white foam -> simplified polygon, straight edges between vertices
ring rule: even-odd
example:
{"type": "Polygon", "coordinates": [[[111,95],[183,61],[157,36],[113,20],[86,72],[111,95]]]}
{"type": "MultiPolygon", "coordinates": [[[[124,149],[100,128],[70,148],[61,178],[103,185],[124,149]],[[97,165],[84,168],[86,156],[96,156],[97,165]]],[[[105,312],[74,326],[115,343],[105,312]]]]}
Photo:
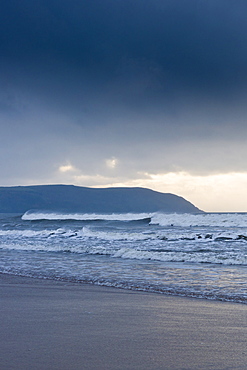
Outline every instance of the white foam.
{"type": "Polygon", "coordinates": [[[22,217],[23,220],[77,220],[86,221],[95,220],[118,221],[135,221],[150,218],[153,216],[153,213],[126,213],[120,214],[116,213],[108,214],[86,213],[80,214],[82,213],[63,213],[37,212],[33,212],[27,211],[22,217]]]}
{"type": "Polygon", "coordinates": [[[225,214],[215,213],[189,214],[180,214],[174,213],[170,214],[162,213],[156,213],[152,216],[150,224],[156,224],[162,226],[172,226],[189,227],[194,226],[225,227],[247,227],[247,213],[231,213],[225,214]]]}
{"type": "Polygon", "coordinates": [[[16,229],[10,230],[0,230],[0,237],[19,239],[25,238],[29,239],[34,238],[66,238],[70,237],[77,238],[88,238],[109,241],[139,241],[152,240],[172,242],[172,241],[183,242],[189,241],[197,243],[210,243],[216,241],[241,241],[246,243],[247,235],[247,230],[238,230],[226,231],[204,232],[196,232],[192,229],[189,228],[184,231],[176,227],[163,230],[157,229],[151,232],[144,231],[138,232],[137,230],[111,229],[100,230],[96,228],[84,226],[82,229],[66,229],[64,228],[36,230],[28,229],[20,230],[16,229]]]}
{"type": "Polygon", "coordinates": [[[21,239],[24,238],[44,238],[62,236],[62,235],[66,237],[73,235],[74,235],[74,232],[70,230],[66,230],[62,228],[58,228],[60,229],[48,230],[47,229],[36,231],[38,230],[28,230],[30,229],[22,230],[0,230],[0,236],[14,239],[17,238],[21,239]]]}
{"type": "Polygon", "coordinates": [[[122,241],[126,240],[133,241],[144,240],[155,239],[158,237],[155,235],[149,235],[141,233],[134,232],[108,231],[100,231],[93,229],[93,230],[87,227],[83,227],[82,231],[82,235],[86,237],[112,241],[122,241]]]}
{"type": "Polygon", "coordinates": [[[35,237],[45,237],[49,236],[52,232],[53,231],[45,230],[40,231],[28,230],[0,230],[0,236],[5,236],[15,238],[23,238],[28,237],[26,238],[35,237]]]}
{"type": "Polygon", "coordinates": [[[247,265],[247,257],[242,255],[238,257],[236,255],[229,253],[223,253],[219,254],[215,253],[201,253],[193,252],[189,253],[179,252],[165,252],[165,253],[157,251],[158,252],[152,251],[141,250],[122,248],[114,253],[113,257],[128,259],[149,260],[165,262],[171,262],[204,263],[216,264],[231,265],[247,265]]]}

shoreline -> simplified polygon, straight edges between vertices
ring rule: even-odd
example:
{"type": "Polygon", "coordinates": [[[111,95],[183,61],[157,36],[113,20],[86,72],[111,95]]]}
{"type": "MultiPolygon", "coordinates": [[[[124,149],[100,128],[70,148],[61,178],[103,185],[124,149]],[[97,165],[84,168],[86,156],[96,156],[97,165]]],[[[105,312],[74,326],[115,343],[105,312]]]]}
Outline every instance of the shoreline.
{"type": "Polygon", "coordinates": [[[74,279],[58,278],[54,277],[54,278],[42,276],[38,277],[36,276],[16,275],[12,273],[6,273],[0,272],[0,284],[1,280],[4,276],[11,278],[16,279],[20,278],[22,281],[31,279],[34,281],[48,281],[56,283],[69,284],[82,286],[87,285],[95,287],[100,287],[108,289],[114,289],[123,291],[140,293],[160,295],[166,297],[187,299],[215,302],[235,304],[247,305],[246,299],[242,298],[238,298],[238,300],[223,298],[224,297],[216,298],[209,295],[207,296],[197,295],[192,293],[188,294],[182,294],[178,292],[173,292],[162,290],[147,289],[127,287],[118,286],[103,284],[99,284],[89,281],[83,281],[74,279]]]}
{"type": "Polygon", "coordinates": [[[225,302],[179,297],[84,284],[31,278],[5,274],[0,274],[1,308],[0,366],[2,370],[32,369],[41,370],[53,369],[62,370],[94,370],[141,369],[245,369],[247,360],[246,342],[247,338],[247,310],[245,305],[225,302]]]}

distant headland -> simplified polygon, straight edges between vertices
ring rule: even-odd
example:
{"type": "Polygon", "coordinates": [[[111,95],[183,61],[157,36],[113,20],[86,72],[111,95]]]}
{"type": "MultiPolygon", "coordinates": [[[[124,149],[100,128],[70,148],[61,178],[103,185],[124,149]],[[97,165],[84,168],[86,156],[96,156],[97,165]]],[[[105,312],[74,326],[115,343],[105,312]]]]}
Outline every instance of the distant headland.
{"type": "Polygon", "coordinates": [[[0,213],[23,213],[29,210],[44,210],[49,211],[95,213],[123,213],[130,212],[135,213],[164,211],[162,212],[193,213],[199,213],[203,212],[191,203],[183,198],[174,194],[157,192],[146,188],[135,187],[129,188],[125,187],[113,188],[92,188],[69,185],[36,185],[33,186],[0,187],[0,213]]]}

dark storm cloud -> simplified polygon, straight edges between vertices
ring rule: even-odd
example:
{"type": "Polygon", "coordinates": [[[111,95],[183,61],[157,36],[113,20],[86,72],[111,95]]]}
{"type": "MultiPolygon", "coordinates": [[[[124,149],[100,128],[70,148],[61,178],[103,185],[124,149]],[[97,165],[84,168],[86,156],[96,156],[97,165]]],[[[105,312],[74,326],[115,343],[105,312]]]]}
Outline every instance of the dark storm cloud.
{"type": "MultiPolygon", "coordinates": [[[[103,171],[100,158],[120,157],[118,171],[134,177],[137,171],[164,171],[180,169],[203,171],[224,171],[245,168],[243,143],[246,137],[247,51],[247,1],[215,0],[53,0],[2,0],[0,6],[0,75],[1,79],[0,102],[0,111],[2,138],[1,147],[2,158],[7,153],[12,167],[16,160],[11,152],[18,151],[28,173],[29,168],[44,175],[49,165],[52,173],[53,167],[68,159],[86,173],[103,171]],[[231,148],[225,153],[225,147],[231,148]]],[[[10,165],[4,167],[7,175],[10,165]]]]}
{"type": "Polygon", "coordinates": [[[179,0],[162,1],[158,0],[117,0],[72,1],[19,0],[1,1],[0,25],[1,43],[1,55],[9,61],[27,64],[48,69],[56,60],[72,68],[87,71],[91,77],[105,81],[115,78],[125,60],[149,60],[152,68],[159,66],[163,73],[174,76],[185,84],[189,84],[193,87],[205,88],[205,85],[215,85],[219,88],[230,82],[234,84],[243,83],[244,72],[246,72],[247,51],[246,47],[247,35],[246,15],[247,9],[246,2],[238,0],[234,2],[226,0],[217,1],[179,0]]]}

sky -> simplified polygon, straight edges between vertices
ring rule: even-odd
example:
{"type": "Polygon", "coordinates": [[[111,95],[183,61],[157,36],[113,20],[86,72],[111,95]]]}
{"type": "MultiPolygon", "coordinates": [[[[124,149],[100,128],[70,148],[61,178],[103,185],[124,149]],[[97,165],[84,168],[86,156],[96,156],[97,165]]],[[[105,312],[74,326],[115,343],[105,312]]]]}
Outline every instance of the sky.
{"type": "Polygon", "coordinates": [[[69,184],[94,187],[127,186],[139,186],[184,197],[201,209],[212,212],[247,212],[247,121],[247,0],[21,0],[1,0],[0,11],[0,186],[47,184],[69,184]]]}

